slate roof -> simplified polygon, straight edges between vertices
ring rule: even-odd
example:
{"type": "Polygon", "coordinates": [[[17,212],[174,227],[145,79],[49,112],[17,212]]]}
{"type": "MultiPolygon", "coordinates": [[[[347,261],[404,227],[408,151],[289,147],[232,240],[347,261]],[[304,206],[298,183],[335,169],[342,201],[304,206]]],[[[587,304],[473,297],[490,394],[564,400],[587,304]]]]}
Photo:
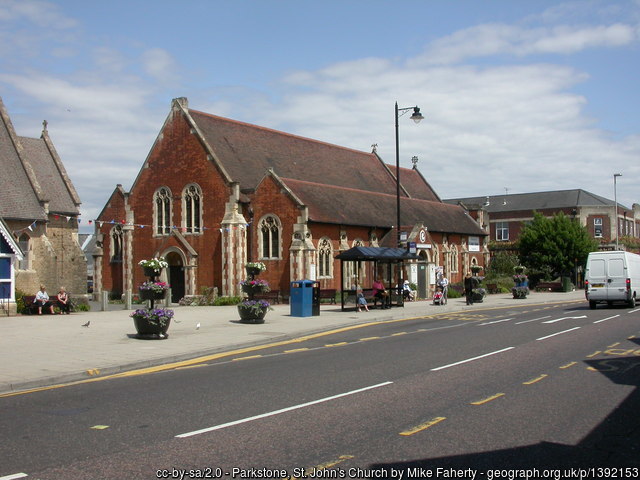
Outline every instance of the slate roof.
{"type": "Polygon", "coordinates": [[[457,205],[459,203],[472,207],[483,206],[488,213],[497,212],[503,212],[533,210],[558,209],[576,207],[607,207],[614,206],[616,202],[581,189],[564,190],[529,193],[502,195],[445,199],[444,202],[457,205]]]}
{"type": "Polygon", "coordinates": [[[45,129],[40,139],[17,136],[1,98],[0,99],[0,180],[0,215],[6,219],[33,220],[47,220],[47,215],[42,202],[49,202],[49,212],[68,215],[79,215],[80,200],[51,142],[45,129]]]}
{"type": "MultiPolygon", "coordinates": [[[[376,153],[368,153],[217,116],[184,107],[186,111],[212,153],[214,161],[231,180],[239,183],[242,193],[252,193],[271,169],[279,179],[308,208],[310,220],[316,222],[389,228],[396,223],[396,186],[395,167],[386,165],[376,153]]],[[[417,170],[401,168],[401,216],[403,227],[422,222],[432,231],[478,235],[487,235],[461,207],[444,204],[417,170]]]]}
{"type": "Polygon", "coordinates": [[[254,190],[265,175],[266,170],[271,168],[281,177],[289,178],[364,190],[395,194],[395,180],[382,166],[376,155],[346,148],[282,132],[221,117],[190,109],[189,113],[202,132],[206,140],[233,180],[239,182],[243,191],[254,190]]]}
{"type": "Polygon", "coordinates": [[[0,210],[0,217],[11,219],[45,220],[47,217],[40,203],[33,185],[25,169],[25,165],[18,152],[22,149],[21,145],[16,135],[1,98],[0,99],[0,210]]]}
{"type": "MultiPolygon", "coordinates": [[[[309,220],[313,222],[389,228],[395,224],[397,199],[395,192],[390,194],[360,190],[298,180],[283,178],[282,180],[309,210],[309,220]]],[[[403,227],[423,223],[431,232],[453,232],[474,235],[482,235],[486,234],[474,220],[460,207],[439,202],[401,197],[401,222],[403,227]]]]}
{"type": "Polygon", "coordinates": [[[23,137],[19,137],[21,144],[23,145],[25,154],[34,169],[38,181],[44,194],[45,198],[49,199],[49,211],[53,213],[76,215],[79,213],[78,207],[75,203],[69,191],[69,188],[60,170],[46,144],[43,138],[38,139],[23,137]]]}

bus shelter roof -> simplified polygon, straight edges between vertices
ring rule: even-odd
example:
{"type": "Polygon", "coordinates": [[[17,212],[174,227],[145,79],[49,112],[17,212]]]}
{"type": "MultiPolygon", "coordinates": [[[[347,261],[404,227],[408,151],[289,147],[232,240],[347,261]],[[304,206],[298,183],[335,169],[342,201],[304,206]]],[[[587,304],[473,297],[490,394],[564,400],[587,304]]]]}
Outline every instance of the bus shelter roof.
{"type": "Polygon", "coordinates": [[[334,258],[344,261],[366,261],[389,262],[396,262],[406,260],[417,260],[421,258],[413,253],[411,253],[407,250],[402,248],[382,247],[370,247],[358,246],[342,252],[334,258]]]}

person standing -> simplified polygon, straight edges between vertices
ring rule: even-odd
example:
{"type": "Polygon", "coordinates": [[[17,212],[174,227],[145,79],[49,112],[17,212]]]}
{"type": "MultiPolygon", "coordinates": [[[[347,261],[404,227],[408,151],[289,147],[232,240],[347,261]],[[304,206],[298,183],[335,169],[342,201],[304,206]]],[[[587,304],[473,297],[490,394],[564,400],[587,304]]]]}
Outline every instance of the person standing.
{"type": "Polygon", "coordinates": [[[473,279],[470,273],[468,272],[465,277],[464,282],[465,295],[466,299],[466,304],[469,305],[473,305],[473,290],[474,284],[473,279]]]}
{"type": "Polygon", "coordinates": [[[53,304],[49,301],[49,297],[46,291],[46,289],[42,284],[39,290],[36,295],[35,301],[38,307],[38,314],[41,315],[43,307],[49,307],[51,314],[55,314],[53,304]]]}
{"type": "Polygon", "coordinates": [[[442,298],[443,302],[443,304],[446,304],[448,299],[448,289],[449,281],[444,274],[441,274],[438,281],[438,285],[441,287],[443,296],[442,298]]]}

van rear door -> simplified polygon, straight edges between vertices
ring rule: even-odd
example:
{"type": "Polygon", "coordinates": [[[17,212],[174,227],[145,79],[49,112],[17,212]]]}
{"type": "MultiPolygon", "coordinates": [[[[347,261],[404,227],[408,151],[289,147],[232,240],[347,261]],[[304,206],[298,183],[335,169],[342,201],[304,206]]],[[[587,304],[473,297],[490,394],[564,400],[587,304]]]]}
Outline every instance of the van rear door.
{"type": "Polygon", "coordinates": [[[607,267],[607,281],[608,285],[607,294],[607,300],[616,301],[626,300],[626,280],[627,276],[625,266],[624,257],[617,257],[615,258],[610,258],[607,267]]]}
{"type": "Polygon", "coordinates": [[[607,282],[606,263],[604,258],[591,258],[588,266],[589,270],[588,272],[589,286],[589,299],[600,301],[607,300],[607,294],[608,286],[607,282]]]}

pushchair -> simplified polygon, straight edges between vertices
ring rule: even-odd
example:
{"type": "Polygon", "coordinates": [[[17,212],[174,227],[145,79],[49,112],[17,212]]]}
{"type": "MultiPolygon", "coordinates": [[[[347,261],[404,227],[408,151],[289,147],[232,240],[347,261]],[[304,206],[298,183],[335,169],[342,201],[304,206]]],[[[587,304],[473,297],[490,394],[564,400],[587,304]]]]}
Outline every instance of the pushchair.
{"type": "Polygon", "coordinates": [[[441,287],[437,287],[435,294],[434,292],[433,300],[433,304],[436,305],[444,305],[446,301],[444,297],[444,293],[441,287]]]}

